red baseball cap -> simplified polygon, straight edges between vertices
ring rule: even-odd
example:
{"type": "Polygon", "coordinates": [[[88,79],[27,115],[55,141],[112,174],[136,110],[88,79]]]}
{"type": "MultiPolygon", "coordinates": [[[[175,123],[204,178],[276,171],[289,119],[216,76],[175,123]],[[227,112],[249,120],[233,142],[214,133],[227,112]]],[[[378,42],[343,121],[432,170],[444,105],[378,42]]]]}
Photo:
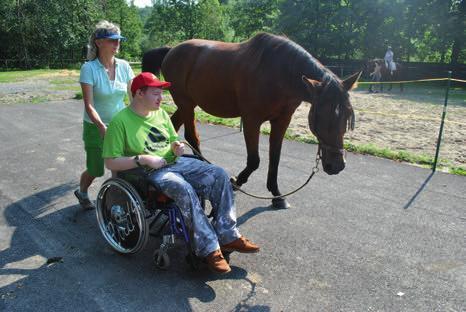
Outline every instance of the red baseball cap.
{"type": "Polygon", "coordinates": [[[148,86],[148,87],[167,88],[171,86],[171,82],[163,82],[158,79],[155,75],[150,72],[142,72],[133,79],[131,87],[131,91],[134,95],[138,89],[148,86]]]}

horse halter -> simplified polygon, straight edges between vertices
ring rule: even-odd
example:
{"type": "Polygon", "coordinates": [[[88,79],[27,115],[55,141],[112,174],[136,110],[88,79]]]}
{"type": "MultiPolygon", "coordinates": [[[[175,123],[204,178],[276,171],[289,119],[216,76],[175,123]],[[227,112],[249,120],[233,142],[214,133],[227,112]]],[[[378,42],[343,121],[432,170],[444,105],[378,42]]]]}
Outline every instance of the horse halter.
{"type": "MultiPolygon", "coordinates": [[[[334,145],[326,143],[317,133],[316,129],[317,119],[316,114],[318,102],[316,98],[313,104],[312,102],[311,113],[310,128],[311,132],[315,135],[318,141],[318,149],[317,153],[320,158],[322,157],[322,148],[330,152],[338,153],[344,156],[346,152],[344,148],[339,148],[334,145]]],[[[347,120],[349,130],[354,130],[355,118],[354,113],[353,111],[347,120]]],[[[322,95],[328,90],[329,86],[332,83],[330,75],[324,78],[325,85],[322,91],[322,95]]]]}
{"type": "Polygon", "coordinates": [[[311,115],[310,128],[311,132],[315,135],[318,141],[318,152],[317,150],[318,157],[322,158],[322,149],[324,149],[330,152],[338,153],[342,155],[343,156],[345,155],[345,151],[343,148],[339,148],[333,145],[327,143],[317,134],[316,127],[317,120],[316,116],[317,104],[318,106],[317,101],[311,106],[311,115]]]}

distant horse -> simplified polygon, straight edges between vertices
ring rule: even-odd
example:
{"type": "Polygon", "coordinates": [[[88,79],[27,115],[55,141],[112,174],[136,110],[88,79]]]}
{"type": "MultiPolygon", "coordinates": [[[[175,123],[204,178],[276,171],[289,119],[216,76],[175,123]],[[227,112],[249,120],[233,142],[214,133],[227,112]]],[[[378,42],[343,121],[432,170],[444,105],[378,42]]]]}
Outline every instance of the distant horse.
{"type": "MultiPolygon", "coordinates": [[[[391,72],[387,67],[383,59],[376,58],[368,61],[366,66],[368,73],[372,73],[374,70],[376,62],[382,65],[381,72],[382,76],[381,78],[381,82],[387,82],[398,81],[402,80],[401,76],[404,68],[402,64],[395,62],[396,70],[391,72]]],[[[392,83],[389,83],[387,91],[392,91],[392,83]]],[[[403,83],[400,83],[400,92],[403,92],[404,88],[403,83]]],[[[383,93],[384,84],[380,84],[379,90],[383,93]]],[[[369,90],[372,90],[372,86],[371,86],[369,90]]]]}
{"type": "MultiPolygon", "coordinates": [[[[236,182],[239,186],[246,183],[251,173],[259,167],[260,160],[258,150],[260,127],[263,122],[270,121],[271,129],[269,140],[269,164],[267,180],[267,189],[275,196],[281,196],[277,182],[278,168],[283,138],[295,110],[304,100],[312,104],[309,114],[309,128],[318,139],[323,168],[327,174],[336,174],[345,168],[343,137],[347,127],[354,128],[354,115],[348,93],[359,77],[360,73],[355,74],[343,81],[338,78],[301,47],[287,38],[265,33],[261,33],[242,43],[229,43],[195,39],[186,41],[172,48],[160,48],[149,51],[143,56],[142,69],[159,75],[160,68],[166,80],[172,83],[170,92],[178,108],[171,118],[177,131],[184,123],[185,138],[194,148],[199,149],[199,139],[194,118],[194,107],[199,106],[209,114],[225,118],[241,117],[244,125],[244,135],[247,151],[247,166],[239,174],[236,182]]],[[[276,198],[271,201],[276,208],[290,207],[284,198],[276,198]]]]}

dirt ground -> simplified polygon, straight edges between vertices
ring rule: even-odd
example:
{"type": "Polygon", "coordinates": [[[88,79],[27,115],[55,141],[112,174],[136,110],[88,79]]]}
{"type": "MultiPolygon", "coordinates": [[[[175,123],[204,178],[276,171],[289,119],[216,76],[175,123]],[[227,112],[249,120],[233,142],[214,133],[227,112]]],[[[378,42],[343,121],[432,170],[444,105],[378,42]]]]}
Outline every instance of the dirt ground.
{"type": "MultiPolygon", "coordinates": [[[[380,148],[386,148],[396,151],[406,151],[418,155],[426,155],[434,158],[444,101],[444,90],[429,91],[429,89],[421,88],[414,90],[406,90],[402,95],[398,90],[387,93],[368,93],[366,88],[362,87],[358,90],[351,92],[351,102],[355,111],[356,119],[355,130],[346,134],[346,139],[355,144],[371,144],[380,148]]],[[[452,90],[453,97],[449,98],[439,159],[440,158],[443,164],[465,167],[466,163],[466,91],[452,90]]],[[[308,133],[307,116],[310,104],[303,103],[296,112],[291,122],[290,129],[293,133],[303,134],[308,133]]]]}
{"type": "MultiPolygon", "coordinates": [[[[428,86],[408,88],[402,94],[395,87],[391,92],[377,93],[367,93],[367,86],[361,86],[356,90],[351,92],[351,102],[354,108],[356,116],[356,125],[355,130],[346,134],[346,139],[355,144],[371,144],[380,148],[386,148],[396,151],[407,151],[414,154],[434,157],[444,100],[444,89],[437,86],[428,86]]],[[[6,105],[16,103],[41,103],[46,101],[67,99],[74,98],[79,89],[77,73],[70,71],[63,71],[52,76],[39,76],[16,82],[0,83],[0,105],[6,105]]],[[[451,89],[440,155],[441,162],[450,166],[466,167],[466,90],[451,89]]],[[[291,133],[308,136],[310,132],[307,121],[307,117],[310,105],[304,102],[294,114],[289,130],[291,133]]]]}

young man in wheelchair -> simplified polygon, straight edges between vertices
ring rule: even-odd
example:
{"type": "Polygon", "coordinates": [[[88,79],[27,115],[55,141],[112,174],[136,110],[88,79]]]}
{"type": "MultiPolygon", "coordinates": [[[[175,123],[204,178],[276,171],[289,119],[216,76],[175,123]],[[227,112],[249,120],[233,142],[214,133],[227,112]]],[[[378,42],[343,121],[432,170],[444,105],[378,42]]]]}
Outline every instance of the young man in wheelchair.
{"type": "Polygon", "coordinates": [[[131,169],[140,166],[155,169],[149,176],[150,182],[158,186],[164,194],[173,199],[182,212],[185,222],[193,232],[194,251],[198,257],[205,257],[209,269],[217,273],[228,273],[231,269],[221,251],[228,252],[236,251],[246,253],[259,252],[259,247],[248,240],[239,233],[236,224],[236,213],[233,196],[233,190],[228,175],[222,168],[196,159],[185,157],[178,158],[184,153],[184,144],[178,141],[178,136],[167,113],[160,107],[163,89],[168,88],[171,83],[158,80],[152,73],[144,72],[134,78],[131,88],[133,98],[131,104],[116,115],[109,125],[105,136],[103,148],[103,156],[107,168],[113,171],[119,171],[131,169]],[[201,195],[210,201],[215,214],[211,223],[207,217],[202,207],[197,194],[201,195]]]}

